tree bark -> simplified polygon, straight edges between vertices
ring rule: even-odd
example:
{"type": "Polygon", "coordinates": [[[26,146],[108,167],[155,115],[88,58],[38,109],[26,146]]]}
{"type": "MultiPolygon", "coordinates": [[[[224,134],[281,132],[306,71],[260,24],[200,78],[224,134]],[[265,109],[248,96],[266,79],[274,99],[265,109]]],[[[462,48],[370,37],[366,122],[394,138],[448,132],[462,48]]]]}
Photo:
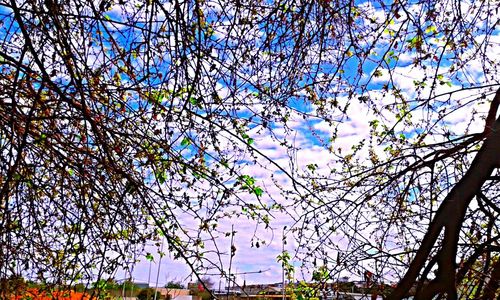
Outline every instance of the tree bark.
{"type": "Polygon", "coordinates": [[[482,300],[491,300],[495,299],[496,293],[499,287],[500,283],[500,260],[497,260],[493,265],[490,277],[486,286],[483,291],[483,295],[478,299],[482,300]]]}

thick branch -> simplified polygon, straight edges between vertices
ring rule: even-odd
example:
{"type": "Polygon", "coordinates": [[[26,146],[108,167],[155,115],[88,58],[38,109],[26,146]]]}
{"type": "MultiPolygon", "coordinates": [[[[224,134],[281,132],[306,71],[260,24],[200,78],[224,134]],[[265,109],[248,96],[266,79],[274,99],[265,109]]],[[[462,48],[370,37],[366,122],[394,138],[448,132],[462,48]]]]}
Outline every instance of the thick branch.
{"type": "Polygon", "coordinates": [[[500,88],[496,93],[494,98],[491,104],[490,103],[490,108],[487,116],[485,122],[485,127],[483,133],[485,136],[490,134],[493,129],[498,109],[498,108],[500,104],[500,88]]]}
{"type": "MultiPolygon", "coordinates": [[[[497,119],[491,132],[486,136],[486,140],[474,159],[469,169],[462,179],[456,184],[441,204],[424,237],[417,253],[405,275],[388,299],[402,299],[410,289],[427,261],[431,250],[436,242],[441,230],[446,230],[442,248],[439,252],[439,266],[438,277],[427,287],[423,289],[417,298],[422,299],[431,298],[439,292],[451,292],[450,288],[454,288],[455,278],[448,272],[455,270],[455,258],[457,249],[458,237],[463,219],[467,208],[470,202],[479,191],[484,182],[490,177],[494,169],[500,166],[500,126],[500,119],[497,119]]],[[[496,94],[494,102],[500,100],[500,88],[496,94]]],[[[490,115],[493,110],[496,114],[496,108],[490,110],[490,115]]],[[[499,105],[492,102],[492,106],[499,105]]]]}
{"type": "Polygon", "coordinates": [[[488,283],[485,288],[484,291],[483,295],[478,299],[482,300],[491,300],[495,299],[495,296],[500,284],[500,260],[497,260],[493,265],[493,267],[488,283]]]}

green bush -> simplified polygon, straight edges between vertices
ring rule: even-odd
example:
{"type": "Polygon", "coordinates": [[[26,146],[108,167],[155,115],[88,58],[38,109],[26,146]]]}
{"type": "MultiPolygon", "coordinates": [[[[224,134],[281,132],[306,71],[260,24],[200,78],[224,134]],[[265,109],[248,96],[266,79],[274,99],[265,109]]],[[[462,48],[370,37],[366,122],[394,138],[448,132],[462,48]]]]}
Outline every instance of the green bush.
{"type": "MultiPolygon", "coordinates": [[[[144,288],[146,289],[142,289],[137,296],[137,299],[140,300],[154,300],[155,298],[155,290],[152,288],[144,288]]],[[[160,300],[161,298],[161,294],[158,292],[156,292],[157,296],[156,297],[157,300],[160,300]]]]}

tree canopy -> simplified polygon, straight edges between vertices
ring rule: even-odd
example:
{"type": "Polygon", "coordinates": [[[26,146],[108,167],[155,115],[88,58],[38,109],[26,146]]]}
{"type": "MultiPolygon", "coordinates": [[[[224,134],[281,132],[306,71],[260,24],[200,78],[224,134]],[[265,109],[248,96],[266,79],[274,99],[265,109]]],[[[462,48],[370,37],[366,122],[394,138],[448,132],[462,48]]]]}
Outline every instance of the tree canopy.
{"type": "MultiPolygon", "coordinates": [[[[400,281],[390,298],[401,299],[414,287],[419,300],[436,296],[494,299],[500,277],[498,236],[500,143],[498,60],[500,39],[498,5],[495,1],[302,1],[211,1],[207,0],[149,1],[11,0],[0,3],[0,277],[23,276],[49,284],[71,284],[109,277],[122,265],[132,266],[150,240],[185,262],[199,277],[206,269],[224,270],[217,245],[221,237],[233,237],[234,231],[222,230],[219,223],[230,218],[248,218],[259,228],[273,231],[273,214],[286,215],[291,221],[288,229],[301,246],[296,253],[306,268],[325,266],[333,279],[347,271],[360,276],[370,271],[374,281],[400,281]]],[[[255,229],[254,246],[262,242],[255,229]]],[[[229,257],[235,256],[236,248],[232,245],[229,257]]]]}

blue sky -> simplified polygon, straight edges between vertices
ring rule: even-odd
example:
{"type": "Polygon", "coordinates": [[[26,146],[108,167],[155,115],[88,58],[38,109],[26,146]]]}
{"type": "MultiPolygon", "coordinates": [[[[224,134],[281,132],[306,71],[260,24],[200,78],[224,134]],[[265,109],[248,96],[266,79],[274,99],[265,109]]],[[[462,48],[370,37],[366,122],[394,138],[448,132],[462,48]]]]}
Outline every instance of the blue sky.
{"type": "MultiPolygon", "coordinates": [[[[478,118],[469,124],[468,116],[474,111],[487,112],[487,103],[478,103],[474,97],[467,104],[459,101],[475,96],[477,91],[466,91],[453,95],[452,99],[442,98],[448,105],[463,106],[457,113],[448,114],[441,120],[437,120],[437,112],[442,104],[436,103],[436,114],[429,117],[424,109],[418,106],[418,101],[409,101],[408,108],[413,111],[407,118],[407,123],[398,122],[397,107],[387,108],[390,104],[399,101],[394,94],[383,92],[383,85],[397,85],[405,97],[411,100],[444,94],[472,84],[496,83],[483,75],[481,61],[470,53],[472,59],[466,62],[464,71],[455,74],[454,78],[448,78],[451,54],[443,51],[439,70],[435,69],[437,62],[433,57],[428,63],[417,66],[412,62],[420,56],[415,49],[392,54],[387,39],[403,25],[400,19],[389,24],[379,40],[367,34],[362,44],[365,48],[373,44],[373,60],[386,59],[380,66],[368,60],[361,67],[362,72],[357,73],[360,60],[350,52],[355,50],[350,48],[343,51],[329,51],[333,58],[342,55],[347,56],[338,84],[327,85],[328,88],[344,88],[351,84],[366,85],[363,96],[369,96],[371,108],[361,101],[348,100],[347,94],[340,92],[335,98],[340,108],[349,103],[344,114],[337,110],[322,116],[320,108],[307,99],[313,93],[304,88],[293,97],[285,100],[290,109],[286,128],[280,121],[269,124],[274,136],[270,135],[271,130],[261,130],[260,126],[248,126],[247,135],[254,140],[253,146],[266,156],[254,158],[247,154],[239,157],[238,164],[241,174],[247,174],[256,179],[256,185],[264,188],[265,194],[261,200],[268,205],[276,201],[286,204],[285,191],[290,190],[291,182],[285,172],[296,175],[305,186],[297,189],[305,194],[313,184],[302,176],[311,175],[309,166],[314,165],[318,183],[334,185],[336,179],[334,170],[342,167],[334,162],[338,157],[349,155],[360,141],[369,139],[374,119],[380,124],[378,128],[395,126],[395,130],[410,139],[429,127],[425,120],[447,126],[459,135],[468,130],[481,132],[483,121],[478,118]],[[426,85],[416,92],[415,84],[423,80],[426,85]],[[282,144],[286,142],[296,148],[291,151],[282,144]],[[319,116],[303,118],[304,113],[319,116]],[[431,91],[432,82],[437,82],[436,87],[431,91]],[[268,157],[280,167],[269,162],[268,157]],[[331,122],[324,121],[328,117],[331,122]]],[[[231,267],[233,273],[250,273],[237,275],[236,281],[240,284],[246,283],[277,282],[281,280],[281,265],[275,261],[283,248],[282,233],[283,227],[300,226],[306,209],[292,205],[286,213],[273,212],[270,228],[242,216],[225,219],[218,224],[217,245],[222,253],[219,260],[225,270],[229,270],[230,237],[223,235],[234,225],[236,252],[231,267]]],[[[140,256],[132,275],[137,280],[155,282],[159,266],[158,282],[161,286],[170,280],[188,281],[192,279],[189,269],[180,261],[173,260],[169,252],[160,260],[155,246],[147,246],[144,255],[140,256]],[[145,258],[145,253],[153,253],[154,261],[150,264],[145,258]]],[[[264,79],[272,73],[260,72],[246,82],[239,80],[235,81],[242,89],[240,99],[252,99],[257,114],[265,107],[257,103],[259,83],[264,88],[280,89],[264,79]]],[[[324,61],[320,65],[314,64],[316,48],[312,45],[307,57],[313,64],[298,85],[305,86],[322,73],[339,73],[336,66],[324,61]]],[[[498,62],[500,35],[497,29],[488,42],[491,46],[486,54],[492,61],[498,62]]],[[[309,280],[311,267],[308,263],[300,272],[300,266],[305,261],[298,255],[293,262],[297,267],[296,278],[309,280]]],[[[370,1],[357,1],[357,6],[371,13],[374,18],[383,18],[384,14],[379,7],[372,7],[370,1]]],[[[131,29],[132,34],[116,38],[125,45],[131,47],[142,42],[140,34],[131,29]]],[[[336,232],[329,238],[336,243],[338,252],[349,248],[344,236],[350,233],[336,232]]],[[[292,253],[303,250],[295,239],[292,232],[287,231],[285,249],[292,253]]],[[[204,43],[222,43],[227,33],[221,27],[209,37],[203,37],[204,43]]],[[[168,76],[172,61],[166,50],[165,60],[157,65],[154,71],[168,76]]],[[[176,132],[178,150],[186,148],[183,154],[187,159],[197,153],[194,146],[181,146],[181,134],[176,132]]],[[[148,86],[157,89],[171,89],[164,79],[156,77],[147,81],[148,86]]],[[[222,97],[230,95],[229,78],[221,77],[217,82],[222,97]]],[[[376,146],[374,150],[380,157],[387,157],[386,148],[392,144],[388,142],[376,146]]],[[[444,43],[435,39],[442,37],[438,34],[429,38],[430,49],[439,49],[444,43]]],[[[110,20],[119,20],[122,16],[119,7],[115,5],[108,14],[110,20]]],[[[318,90],[313,91],[328,101],[333,101],[334,93],[329,89],[322,91],[318,90]]],[[[197,228],[198,224],[185,215],[181,215],[181,222],[188,228],[197,228]]],[[[364,148],[354,154],[355,158],[366,161],[371,154],[364,148]]],[[[233,114],[242,119],[249,119],[255,113],[248,110],[242,110],[233,114]]],[[[475,39],[481,43],[483,23],[477,21],[475,39]]],[[[227,53],[221,53],[220,61],[231,61],[232,57],[227,53]]],[[[96,53],[93,59],[97,66],[104,58],[96,53]]],[[[421,7],[412,4],[408,9],[417,14],[421,7]]],[[[134,64],[145,65],[145,60],[139,57],[134,64]]],[[[182,133],[196,140],[196,132],[182,133]]],[[[256,201],[250,194],[245,200],[252,204],[256,201]]],[[[115,278],[129,277],[119,270],[115,278]]],[[[324,191],[319,198],[329,199],[328,191],[324,191]]],[[[252,33],[264,30],[264,26],[252,29],[252,33]]],[[[347,271],[336,276],[355,276],[347,271]]],[[[425,141],[435,142],[436,137],[428,136],[425,141]]],[[[337,252],[329,250],[328,255],[336,258],[337,252]]],[[[429,37],[434,33],[429,23],[429,37]]],[[[254,121],[258,123],[263,121],[257,116],[254,121]]],[[[216,246],[207,241],[207,248],[216,246]]],[[[160,11],[158,20],[165,18],[160,11]]],[[[256,47],[264,41],[255,41],[256,47]]],[[[130,78],[122,76],[123,83],[130,78]]],[[[263,62],[268,54],[262,53],[263,62]]],[[[207,112],[200,109],[198,113],[202,114],[207,112]]],[[[470,49],[465,48],[465,57],[470,49]]],[[[241,37],[251,39],[251,35],[241,37]]],[[[229,141],[231,136],[223,136],[229,141]]],[[[340,211],[344,207],[334,207],[340,211]]],[[[218,257],[208,257],[216,261],[218,257]]]]}
{"type": "MultiPolygon", "coordinates": [[[[252,158],[240,159],[241,172],[254,177],[258,185],[265,188],[264,201],[284,201],[281,187],[290,186],[290,180],[285,176],[284,171],[305,175],[310,164],[317,166],[316,175],[325,177],[327,183],[332,180],[332,170],[338,167],[333,163],[334,157],[349,154],[354,146],[364,139],[368,140],[374,119],[379,123],[378,130],[384,125],[390,127],[397,122],[396,110],[386,110],[386,106],[398,100],[393,95],[382,90],[386,84],[399,86],[402,95],[408,99],[444,94],[458,89],[463,85],[488,82],[481,74],[480,60],[470,60],[463,72],[459,72],[452,78],[448,78],[450,53],[443,52],[440,63],[440,69],[436,70],[437,61],[432,59],[426,64],[417,66],[412,62],[420,56],[416,51],[398,51],[393,54],[387,42],[380,40],[375,42],[373,60],[384,58],[381,65],[366,60],[362,66],[362,75],[356,72],[360,61],[355,55],[347,59],[341,75],[345,83],[368,84],[364,95],[368,95],[372,104],[370,109],[361,101],[349,101],[346,94],[337,96],[338,105],[350,103],[345,114],[331,115],[332,125],[321,118],[302,118],[301,113],[317,114],[317,108],[306,100],[307,91],[303,91],[300,97],[288,99],[288,105],[297,111],[291,111],[286,128],[278,122],[271,124],[274,137],[256,127],[249,126],[248,134],[255,141],[254,146],[284,169],[280,170],[261,157],[257,164],[251,163],[252,158]],[[296,147],[296,151],[290,154],[280,141],[286,141],[296,147]],[[421,80],[427,84],[416,93],[415,84],[421,80]],[[468,72],[478,76],[463,81],[468,72]],[[433,81],[439,82],[434,89],[430,90],[433,81]],[[332,147],[331,138],[336,135],[335,142],[332,147]]],[[[300,225],[291,219],[303,216],[301,209],[285,214],[274,212],[270,230],[258,225],[254,221],[239,217],[225,220],[218,224],[220,232],[228,232],[231,226],[235,225],[235,245],[237,249],[231,265],[232,273],[250,273],[237,275],[236,280],[237,284],[250,283],[275,282],[281,281],[281,267],[276,258],[282,250],[281,234],[284,226],[300,225]],[[255,247],[258,235],[259,247],[255,247]],[[259,270],[264,273],[253,274],[259,270]]],[[[160,260],[154,247],[147,247],[145,251],[154,254],[154,262],[150,264],[143,256],[134,268],[133,277],[137,280],[155,282],[159,265],[158,281],[161,286],[171,279],[187,282],[194,278],[184,263],[172,259],[169,253],[160,260]]],[[[469,126],[467,116],[472,110],[487,111],[487,105],[470,102],[458,113],[447,115],[440,123],[448,126],[458,133],[463,133],[468,125],[471,130],[481,131],[482,120],[475,120],[469,126]]],[[[413,126],[400,123],[394,128],[408,139],[415,138],[417,133],[427,129],[420,126],[425,118],[425,111],[418,107],[416,102],[410,102],[409,109],[413,110],[407,121],[413,126]]],[[[219,234],[217,244],[221,252],[220,261],[226,273],[229,268],[229,237],[219,234]]],[[[311,264],[301,267],[303,262],[299,256],[292,261],[297,268],[295,279],[310,279],[311,264]]],[[[337,250],[350,248],[343,232],[336,232],[330,238],[338,243],[337,250]]],[[[292,235],[288,233],[285,249],[293,254],[302,249],[292,235]]],[[[394,19],[381,36],[389,37],[403,25],[401,20],[394,19]]],[[[359,1],[359,6],[372,11],[374,18],[384,18],[380,7],[371,7],[370,2],[359,1]]],[[[308,72],[338,73],[334,66],[325,62],[308,72]]],[[[429,41],[429,47],[441,48],[440,35],[434,35],[429,41]]],[[[454,99],[465,99],[476,92],[465,91],[454,95],[454,99]]],[[[390,143],[384,143],[374,150],[382,157],[390,143]]],[[[500,57],[498,48],[492,47],[487,54],[493,59],[500,57]]],[[[221,77],[220,86],[222,94],[229,93],[225,79],[221,77]]],[[[353,280],[360,277],[347,270],[335,276],[350,276],[353,280]]],[[[498,46],[500,37],[497,31],[489,42],[498,46]]],[[[224,32],[215,32],[211,39],[216,43],[218,38],[224,38],[224,32]]],[[[242,111],[237,114],[240,118],[248,118],[253,114],[248,111],[242,111]]],[[[365,150],[356,153],[357,158],[366,159],[369,155],[365,150]]],[[[477,24],[477,41],[481,39],[481,24],[477,24]]],[[[255,85],[249,84],[247,93],[256,93],[255,85]]],[[[416,13],[420,10],[418,4],[407,8],[416,13]]],[[[365,251],[369,256],[378,252],[373,247],[365,251]]],[[[368,34],[365,44],[367,48],[373,42],[368,34]]],[[[433,34],[432,24],[428,24],[428,37],[433,34]]],[[[411,32],[406,38],[398,43],[410,42],[411,32]]],[[[325,91],[322,95],[328,99],[334,95],[325,91]]],[[[119,13],[112,10],[109,15],[113,19],[119,13]]],[[[330,249],[330,257],[336,257],[337,253],[330,249]]],[[[303,85],[309,84],[312,77],[303,81],[303,85]]],[[[218,282],[220,277],[212,274],[213,280],[218,282]]],[[[369,269],[371,264],[368,260],[364,265],[369,269]]],[[[429,142],[437,141],[432,137],[427,137],[429,142]]],[[[192,220],[182,220],[187,224],[191,224],[192,220]]],[[[118,271],[117,278],[125,277],[118,271]]],[[[230,60],[230,56],[221,57],[230,60]]],[[[219,271],[207,271],[213,274],[219,271]]],[[[170,63],[167,59],[166,66],[170,63]]]]}

